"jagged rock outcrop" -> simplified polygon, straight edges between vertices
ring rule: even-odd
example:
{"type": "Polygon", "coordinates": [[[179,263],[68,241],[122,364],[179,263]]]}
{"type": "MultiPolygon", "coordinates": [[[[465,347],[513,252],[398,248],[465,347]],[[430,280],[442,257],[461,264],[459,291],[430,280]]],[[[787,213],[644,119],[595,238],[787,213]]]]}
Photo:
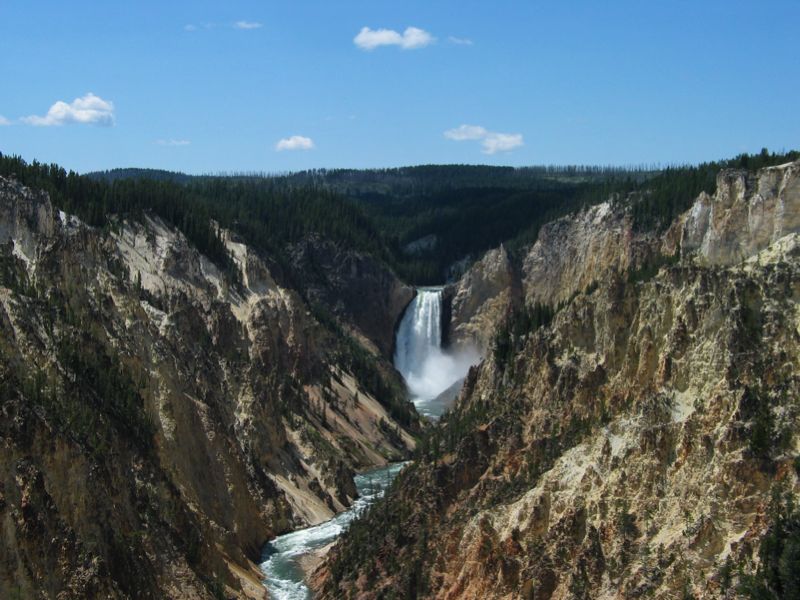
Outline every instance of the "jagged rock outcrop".
{"type": "Polygon", "coordinates": [[[714,195],[703,193],[697,198],[692,208],[675,221],[666,233],[660,236],[652,232],[636,231],[630,209],[634,196],[623,202],[617,197],[569,216],[560,218],[543,226],[535,243],[521,254],[518,269],[509,261],[502,248],[490,251],[469,269],[457,284],[447,289],[454,300],[448,333],[456,344],[464,339],[476,341],[485,351],[493,333],[506,317],[506,308],[522,302],[531,305],[537,302],[555,306],[588,289],[616,273],[631,272],[658,261],[660,257],[681,254],[707,264],[729,265],[738,263],[786,235],[800,230],[800,162],[762,169],[756,174],[741,170],[724,170],[717,176],[717,189],[714,195]]]}
{"type": "Polygon", "coordinates": [[[489,251],[465,273],[459,281],[445,290],[445,297],[450,306],[449,315],[449,323],[445,324],[448,335],[448,344],[456,349],[477,348],[484,351],[489,347],[495,327],[507,314],[515,296],[519,294],[511,261],[505,248],[502,246],[497,249],[489,251]]]}
{"type": "Polygon", "coordinates": [[[734,264],[763,249],[783,236],[800,230],[800,161],[760,170],[756,175],[742,170],[724,170],[717,176],[717,190],[713,196],[702,192],[689,211],[679,217],[663,235],[636,230],[630,210],[631,203],[638,201],[634,194],[624,202],[617,197],[544,225],[536,242],[512,262],[503,247],[487,252],[481,260],[473,264],[457,283],[444,289],[449,311],[445,325],[446,338],[455,346],[474,342],[484,353],[491,343],[494,332],[501,326],[511,306],[540,303],[556,306],[589,289],[616,273],[627,273],[681,254],[705,264],[734,264]]]}
{"type": "MultiPolygon", "coordinates": [[[[444,421],[441,431],[423,445],[423,458],[399,478],[386,503],[350,530],[315,576],[315,585],[324,598],[374,598],[403,592],[431,598],[703,598],[736,597],[735,587],[722,574],[728,564],[751,568],[766,527],[771,488],[779,483],[800,493],[794,459],[800,447],[800,371],[800,235],[795,231],[776,240],[742,262],[726,266],[687,259],[640,283],[613,269],[588,293],[579,293],[558,311],[551,323],[518,338],[512,360],[503,364],[490,357],[470,372],[453,414],[444,421]]],[[[628,248],[624,235],[611,234],[599,248],[628,248]]],[[[595,267],[575,267],[569,270],[576,279],[595,267]]],[[[764,170],[758,179],[774,177],[775,171],[764,170]]]]}
{"type": "Polygon", "coordinates": [[[391,270],[373,257],[344,248],[332,242],[311,236],[292,247],[290,255],[293,274],[300,283],[311,302],[321,305],[350,324],[375,345],[385,358],[392,359],[395,329],[405,309],[414,297],[414,289],[400,281],[391,270]]]}
{"type": "Polygon", "coordinates": [[[612,275],[637,268],[657,254],[661,243],[657,236],[635,232],[627,204],[614,197],[607,201],[546,224],[541,229],[536,242],[513,261],[503,247],[487,252],[481,260],[472,265],[456,284],[446,289],[452,300],[452,311],[447,332],[454,345],[476,344],[483,353],[488,349],[498,328],[502,325],[512,307],[541,303],[555,307],[612,275]]]}
{"type": "Polygon", "coordinates": [[[15,255],[19,258],[29,261],[35,257],[37,247],[42,239],[50,239],[53,235],[56,221],[53,208],[41,192],[18,186],[14,186],[12,182],[0,181],[3,192],[0,196],[0,213],[4,217],[0,224],[0,244],[11,244],[15,255]]]}
{"type": "Polygon", "coordinates": [[[0,399],[3,414],[0,453],[0,597],[33,597],[40,592],[56,598],[158,598],[266,597],[255,562],[266,539],[297,526],[320,522],[348,505],[354,497],[353,470],[403,457],[413,445],[414,410],[404,409],[409,418],[400,424],[390,414],[404,413],[400,405],[384,406],[375,398],[378,383],[385,403],[399,384],[389,365],[320,324],[297,292],[275,282],[267,262],[229,231],[223,236],[239,272],[240,283],[229,278],[176,231],[157,219],[115,223],[106,231],[92,229],[53,208],[47,196],[0,177],[0,399]]]}
{"type": "Polygon", "coordinates": [[[692,208],[673,226],[679,233],[680,247],[683,254],[695,254],[704,262],[710,264],[735,264],[763,249],[787,234],[800,230],[800,163],[796,162],[784,165],[762,169],[755,175],[742,170],[727,170],[720,173],[717,179],[717,190],[713,196],[703,193],[695,202],[692,208]]]}
{"type": "Polygon", "coordinates": [[[636,267],[652,254],[652,237],[634,232],[632,218],[624,203],[615,198],[588,208],[576,214],[558,219],[543,226],[540,231],[537,240],[522,259],[522,284],[526,304],[538,302],[554,306],[569,299],[574,294],[583,291],[607,277],[613,272],[623,272],[636,267]]]}

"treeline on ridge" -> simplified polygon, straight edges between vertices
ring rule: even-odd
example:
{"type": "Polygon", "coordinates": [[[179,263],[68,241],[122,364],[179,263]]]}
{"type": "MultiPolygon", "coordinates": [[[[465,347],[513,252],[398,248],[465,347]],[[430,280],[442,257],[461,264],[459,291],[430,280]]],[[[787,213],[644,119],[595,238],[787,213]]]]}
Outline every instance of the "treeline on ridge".
{"type": "Polygon", "coordinates": [[[574,166],[521,168],[463,165],[434,165],[374,170],[324,169],[267,177],[252,173],[229,176],[192,176],[160,170],[124,169],[80,175],[60,167],[0,154],[0,175],[15,175],[24,185],[49,191],[55,205],[95,226],[106,226],[113,214],[137,219],[149,211],[182,230],[189,240],[233,278],[237,276],[214,223],[239,233],[248,243],[281,261],[287,245],[313,233],[384,261],[405,281],[418,285],[439,284],[478,257],[487,250],[505,242],[512,252],[534,242],[543,223],[605,200],[613,194],[630,201],[635,225],[640,230],[665,228],[703,192],[714,193],[718,171],[727,168],[757,169],[799,159],[798,151],[776,153],[763,149],[760,153],[694,165],[669,167],[659,171],[651,165],[631,168],[574,166]]]}
{"type": "Polygon", "coordinates": [[[47,165],[34,161],[29,164],[19,157],[0,154],[0,175],[12,176],[25,185],[48,192],[55,206],[95,227],[110,226],[112,217],[120,216],[140,221],[147,212],[156,215],[181,230],[194,245],[226,272],[235,277],[232,261],[220,237],[219,227],[230,228],[256,248],[273,253],[279,261],[286,245],[310,233],[316,233],[342,243],[347,247],[369,253],[388,261],[391,257],[379,234],[363,211],[344,198],[328,190],[316,188],[289,188],[268,180],[254,182],[213,178],[193,180],[186,184],[180,184],[168,178],[152,179],[142,178],[105,180],[69,172],[57,165],[47,165]]]}
{"type": "Polygon", "coordinates": [[[686,211],[701,192],[712,194],[716,191],[716,177],[722,169],[741,169],[752,171],[793,161],[800,159],[800,151],[792,151],[776,153],[764,148],[757,155],[741,154],[733,159],[707,162],[692,166],[669,167],[645,183],[634,187],[628,191],[643,191],[641,198],[632,205],[635,226],[640,230],[656,229],[661,230],[666,229],[678,215],[686,211]]]}

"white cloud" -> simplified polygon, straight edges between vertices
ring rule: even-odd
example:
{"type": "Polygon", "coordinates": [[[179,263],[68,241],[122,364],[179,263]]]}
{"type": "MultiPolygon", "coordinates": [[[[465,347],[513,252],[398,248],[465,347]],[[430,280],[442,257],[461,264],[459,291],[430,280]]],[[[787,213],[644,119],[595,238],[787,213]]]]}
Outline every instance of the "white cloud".
{"type": "Polygon", "coordinates": [[[255,21],[240,20],[233,23],[224,24],[211,22],[200,25],[192,24],[192,23],[185,25],[183,29],[188,32],[195,32],[201,29],[207,30],[211,30],[219,28],[225,28],[229,27],[234,29],[245,30],[255,30],[263,27],[263,24],[255,21]]]}
{"type": "Polygon", "coordinates": [[[312,150],[315,146],[313,140],[310,138],[298,135],[296,135],[279,140],[275,147],[276,151],[293,150],[312,150]]]}
{"type": "Polygon", "coordinates": [[[177,139],[161,139],[154,142],[158,145],[163,146],[174,147],[187,146],[191,144],[191,142],[187,140],[177,139]]]}
{"type": "Polygon", "coordinates": [[[483,151],[486,154],[494,154],[498,152],[508,152],[523,145],[524,143],[522,134],[491,133],[482,141],[483,151]]]}
{"type": "Polygon", "coordinates": [[[0,126],[6,126],[11,125],[11,121],[4,117],[5,116],[0,115],[0,126]]]}
{"type": "Polygon", "coordinates": [[[457,141],[484,139],[489,133],[484,127],[471,125],[462,125],[456,128],[445,131],[444,136],[449,139],[457,141]]]}
{"type": "Polygon", "coordinates": [[[90,93],[69,103],[58,101],[52,105],[45,116],[38,116],[34,115],[22,118],[22,121],[30,125],[39,126],[58,126],[73,123],[83,124],[114,125],[114,110],[113,103],[90,93]]]}
{"type": "Polygon", "coordinates": [[[523,135],[518,133],[513,134],[505,133],[492,132],[483,127],[474,125],[462,125],[456,128],[445,131],[444,134],[445,138],[456,141],[461,141],[476,140],[480,141],[483,149],[483,153],[491,155],[500,152],[507,152],[524,145],[523,135]]]}
{"type": "Polygon", "coordinates": [[[378,47],[383,46],[398,46],[403,49],[416,49],[425,47],[437,41],[431,34],[424,30],[414,27],[408,27],[402,34],[394,30],[386,29],[378,29],[374,30],[367,27],[363,27],[353,40],[354,44],[364,50],[373,50],[378,47]]]}
{"type": "Polygon", "coordinates": [[[448,36],[448,42],[455,45],[469,45],[469,46],[473,45],[473,40],[466,38],[461,38],[454,36],[448,36]]]}
{"type": "Polygon", "coordinates": [[[258,22],[253,22],[241,20],[234,23],[233,27],[237,29],[248,30],[263,28],[263,24],[258,22]]]}

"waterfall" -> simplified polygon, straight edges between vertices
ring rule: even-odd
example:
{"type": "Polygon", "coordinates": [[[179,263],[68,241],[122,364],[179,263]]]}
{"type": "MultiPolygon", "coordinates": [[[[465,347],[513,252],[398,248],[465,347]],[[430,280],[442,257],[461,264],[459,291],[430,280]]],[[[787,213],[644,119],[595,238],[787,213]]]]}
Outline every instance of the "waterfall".
{"type": "Polygon", "coordinates": [[[406,310],[397,332],[394,362],[395,366],[408,382],[421,376],[424,365],[431,355],[441,351],[441,313],[442,291],[438,289],[420,289],[406,310]]]}
{"type": "Polygon", "coordinates": [[[456,355],[442,350],[442,302],[443,294],[441,288],[420,288],[416,296],[406,310],[397,331],[394,364],[405,380],[413,401],[422,412],[434,415],[439,415],[444,408],[433,401],[466,375],[470,365],[475,364],[479,358],[476,353],[463,352],[456,355]]]}

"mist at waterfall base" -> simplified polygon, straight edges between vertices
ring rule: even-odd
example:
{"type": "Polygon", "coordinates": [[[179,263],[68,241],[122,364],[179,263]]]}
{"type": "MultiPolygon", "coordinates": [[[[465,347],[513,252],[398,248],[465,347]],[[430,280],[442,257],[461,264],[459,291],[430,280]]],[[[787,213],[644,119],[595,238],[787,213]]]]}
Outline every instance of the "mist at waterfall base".
{"type": "Polygon", "coordinates": [[[397,331],[394,364],[405,380],[413,401],[419,412],[428,416],[438,417],[450,404],[453,399],[442,395],[465,377],[470,367],[480,361],[480,356],[477,350],[466,349],[455,351],[442,350],[442,290],[434,288],[423,289],[418,290],[417,295],[406,310],[397,331]]]}

